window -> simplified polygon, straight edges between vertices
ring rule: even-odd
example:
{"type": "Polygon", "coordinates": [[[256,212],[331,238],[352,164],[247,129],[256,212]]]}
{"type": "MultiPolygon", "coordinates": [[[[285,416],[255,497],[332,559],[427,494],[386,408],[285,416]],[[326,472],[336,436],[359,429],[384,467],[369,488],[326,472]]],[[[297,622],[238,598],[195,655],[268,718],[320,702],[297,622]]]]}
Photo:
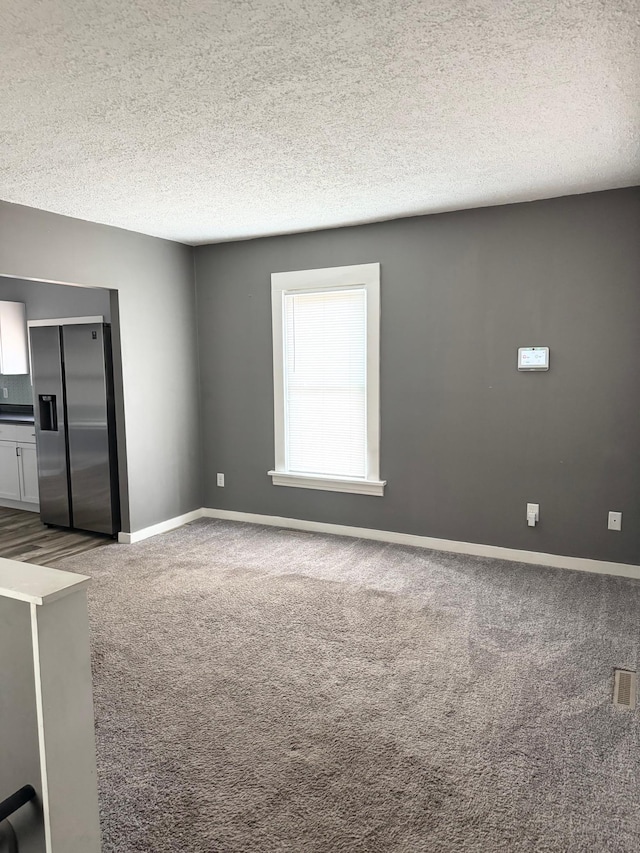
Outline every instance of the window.
{"type": "Polygon", "coordinates": [[[274,356],[275,469],[269,472],[274,485],[357,493],[382,496],[385,483],[379,479],[379,263],[271,274],[274,356]]]}

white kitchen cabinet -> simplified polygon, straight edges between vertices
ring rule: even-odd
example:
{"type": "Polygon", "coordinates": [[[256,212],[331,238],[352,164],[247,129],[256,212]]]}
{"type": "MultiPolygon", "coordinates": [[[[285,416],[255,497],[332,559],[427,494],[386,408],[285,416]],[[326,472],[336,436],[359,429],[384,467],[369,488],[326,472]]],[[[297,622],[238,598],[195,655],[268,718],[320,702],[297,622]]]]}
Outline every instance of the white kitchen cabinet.
{"type": "Polygon", "coordinates": [[[24,303],[8,301],[0,301],[0,374],[10,375],[29,374],[29,358],[26,316],[26,309],[24,303]]]}
{"type": "Polygon", "coordinates": [[[2,423],[0,427],[0,505],[13,506],[19,508],[30,509],[39,502],[37,460],[35,437],[35,428],[31,425],[22,425],[2,423]]]}
{"type": "Polygon", "coordinates": [[[35,444],[16,444],[17,454],[20,491],[20,501],[31,503],[39,503],[37,459],[35,444]]]}
{"type": "Polygon", "coordinates": [[[0,441],[0,498],[21,501],[20,481],[18,459],[16,452],[16,443],[8,441],[0,441]]]}
{"type": "Polygon", "coordinates": [[[11,425],[12,432],[8,434],[6,425],[4,428],[0,427],[0,438],[8,441],[9,437],[18,444],[28,444],[35,445],[35,426],[31,425],[11,425]]]}

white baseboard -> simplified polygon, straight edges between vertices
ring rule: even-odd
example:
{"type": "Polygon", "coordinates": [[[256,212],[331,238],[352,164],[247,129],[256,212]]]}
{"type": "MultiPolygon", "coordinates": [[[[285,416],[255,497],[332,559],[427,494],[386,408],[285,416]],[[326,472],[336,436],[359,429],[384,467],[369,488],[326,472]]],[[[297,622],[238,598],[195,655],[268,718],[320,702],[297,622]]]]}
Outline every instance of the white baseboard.
{"type": "Polygon", "coordinates": [[[188,513],[172,518],[146,528],[135,531],[131,533],[121,532],[118,535],[118,542],[122,544],[132,544],[162,533],[175,529],[193,521],[203,517],[203,509],[198,509],[188,513]]]}
{"type": "Polygon", "coordinates": [[[131,544],[174,529],[201,518],[206,517],[292,529],[310,532],[317,532],[372,540],[467,555],[494,558],[515,562],[640,579],[640,565],[634,565],[516,549],[490,545],[435,538],[411,534],[281,517],[210,508],[202,508],[131,533],[119,533],[118,542],[125,544],[131,544]]]}
{"type": "Polygon", "coordinates": [[[201,512],[202,516],[314,532],[318,532],[366,539],[467,555],[495,558],[509,561],[640,579],[640,566],[636,565],[596,560],[474,543],[434,538],[411,534],[272,516],[209,508],[203,508],[201,512]]]}
{"type": "Polygon", "coordinates": [[[0,507],[18,509],[35,513],[40,513],[40,508],[38,503],[19,501],[4,498],[0,500],[0,507]]]}

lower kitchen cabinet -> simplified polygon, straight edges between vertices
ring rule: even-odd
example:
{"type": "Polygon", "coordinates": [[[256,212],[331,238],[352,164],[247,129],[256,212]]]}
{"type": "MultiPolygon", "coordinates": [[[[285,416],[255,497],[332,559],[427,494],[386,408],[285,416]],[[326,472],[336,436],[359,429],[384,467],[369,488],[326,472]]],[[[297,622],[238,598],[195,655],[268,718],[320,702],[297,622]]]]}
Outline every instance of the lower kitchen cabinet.
{"type": "Polygon", "coordinates": [[[0,424],[0,506],[2,501],[13,502],[6,504],[12,507],[13,503],[39,505],[37,458],[34,427],[29,426],[0,424]]]}
{"type": "Polygon", "coordinates": [[[19,458],[16,451],[17,446],[15,442],[5,441],[0,441],[0,498],[15,500],[21,500],[19,465],[19,458]]]}
{"type": "Polygon", "coordinates": [[[20,490],[20,500],[31,503],[39,503],[37,459],[35,444],[18,444],[16,448],[18,455],[18,470],[20,490]]]}

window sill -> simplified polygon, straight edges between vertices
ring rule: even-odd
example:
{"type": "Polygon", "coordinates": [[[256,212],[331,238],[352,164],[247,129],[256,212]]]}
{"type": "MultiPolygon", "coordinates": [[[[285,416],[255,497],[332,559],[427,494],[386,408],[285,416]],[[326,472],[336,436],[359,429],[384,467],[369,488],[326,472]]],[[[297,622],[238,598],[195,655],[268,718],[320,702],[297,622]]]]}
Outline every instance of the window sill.
{"type": "Polygon", "coordinates": [[[266,473],[271,476],[273,485],[300,488],[377,496],[383,496],[386,481],[353,479],[337,477],[307,475],[303,474],[293,474],[271,470],[266,473]]]}

